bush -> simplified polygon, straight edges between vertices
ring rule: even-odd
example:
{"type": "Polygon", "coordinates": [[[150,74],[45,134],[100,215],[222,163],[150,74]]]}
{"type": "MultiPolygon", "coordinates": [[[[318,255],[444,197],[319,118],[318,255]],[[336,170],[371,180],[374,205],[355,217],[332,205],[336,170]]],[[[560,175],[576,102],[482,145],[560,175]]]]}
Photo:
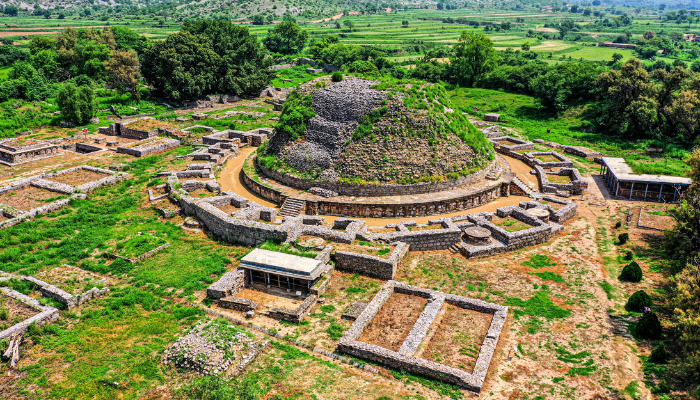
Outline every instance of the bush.
{"type": "Polygon", "coordinates": [[[620,281],[636,282],[640,282],[643,276],[640,266],[634,261],[624,267],[619,277],[620,281]]]}
{"type": "Polygon", "coordinates": [[[359,60],[354,62],[348,66],[348,71],[365,75],[378,75],[378,69],[372,62],[359,60]]]}
{"type": "Polygon", "coordinates": [[[60,90],[57,97],[57,103],[62,115],[65,119],[73,122],[77,124],[87,124],[97,111],[97,107],[92,89],[88,86],[83,86],[77,87],[71,83],[66,83],[60,90]]]}
{"type": "Polygon", "coordinates": [[[653,340],[661,338],[662,329],[661,324],[658,318],[655,313],[649,313],[643,315],[641,319],[637,322],[636,329],[636,335],[642,338],[651,339],[653,340]]]}
{"type": "Polygon", "coordinates": [[[641,290],[634,293],[628,300],[625,306],[626,310],[633,311],[642,312],[645,307],[653,307],[653,302],[649,295],[645,291],[641,290]]]}
{"type": "Polygon", "coordinates": [[[664,343],[660,343],[651,353],[649,357],[649,361],[653,363],[659,364],[663,364],[667,362],[670,358],[670,354],[666,351],[664,343]]]}
{"type": "Polygon", "coordinates": [[[627,233],[623,233],[618,236],[619,244],[622,245],[623,245],[629,241],[629,234],[627,233]]]}
{"type": "Polygon", "coordinates": [[[634,258],[634,253],[631,251],[626,251],[625,254],[624,259],[627,261],[632,261],[634,258]]]}
{"type": "Polygon", "coordinates": [[[651,389],[652,393],[659,394],[666,394],[670,393],[672,389],[665,379],[661,379],[661,380],[658,385],[657,385],[651,389]]]}
{"type": "Polygon", "coordinates": [[[620,225],[622,225],[620,221],[619,221],[614,225],[616,226],[613,228],[618,229],[622,226],[620,225]]]}
{"type": "Polygon", "coordinates": [[[343,75],[341,72],[337,71],[332,74],[331,78],[333,82],[339,82],[343,80],[343,75]]]}

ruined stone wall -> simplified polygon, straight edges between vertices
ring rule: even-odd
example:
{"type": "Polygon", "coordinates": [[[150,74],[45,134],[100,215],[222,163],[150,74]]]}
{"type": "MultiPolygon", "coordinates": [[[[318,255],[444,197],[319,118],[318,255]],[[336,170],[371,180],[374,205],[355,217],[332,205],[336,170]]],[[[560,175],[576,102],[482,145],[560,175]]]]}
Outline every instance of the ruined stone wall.
{"type": "Polygon", "coordinates": [[[296,323],[300,323],[311,311],[313,307],[318,301],[318,296],[312,294],[306,298],[298,308],[293,310],[284,308],[280,308],[274,307],[269,310],[268,315],[271,318],[296,323]]]}
{"type": "Polygon", "coordinates": [[[438,250],[447,249],[454,244],[461,240],[462,231],[455,226],[450,227],[446,227],[442,229],[434,229],[414,231],[410,231],[401,224],[401,229],[395,232],[384,234],[379,236],[383,241],[393,242],[397,241],[409,244],[412,251],[417,251],[438,250]]]}
{"type": "Polygon", "coordinates": [[[396,247],[388,258],[385,259],[377,256],[343,251],[336,251],[333,256],[337,269],[348,272],[361,274],[361,275],[384,280],[388,280],[393,279],[400,260],[405,256],[409,249],[409,244],[405,243],[398,243],[396,247]]]}
{"type": "Polygon", "coordinates": [[[6,287],[0,287],[0,289],[4,294],[21,302],[37,310],[39,313],[0,332],[0,340],[9,338],[15,334],[24,332],[33,322],[39,326],[56,320],[59,316],[59,312],[56,308],[48,306],[43,306],[36,300],[30,297],[6,287]]]}
{"type": "Polygon", "coordinates": [[[233,295],[237,293],[245,287],[245,270],[242,268],[236,268],[235,270],[224,273],[221,278],[207,288],[207,296],[214,299],[218,299],[233,295]]]}
{"type": "Polygon", "coordinates": [[[357,357],[378,362],[393,368],[451,383],[477,393],[481,390],[507,316],[507,307],[481,301],[407,285],[390,280],[380,290],[341,339],[337,350],[357,357]],[[414,356],[445,301],[460,307],[494,315],[486,336],[480,347],[476,363],[471,374],[463,370],[414,356]],[[428,303],[397,352],[375,345],[358,341],[360,335],[394,292],[403,293],[428,298],[428,303]]]}
{"type": "Polygon", "coordinates": [[[219,300],[218,305],[223,308],[231,309],[236,311],[243,312],[251,311],[257,309],[258,303],[252,300],[237,297],[233,296],[229,296],[219,300]]]}
{"type": "Polygon", "coordinates": [[[262,223],[231,217],[210,203],[187,197],[180,200],[180,204],[184,213],[190,216],[195,216],[204,223],[210,232],[229,243],[236,243],[248,246],[258,246],[269,240],[274,240],[280,242],[284,242],[287,237],[287,232],[278,225],[262,223]]]}

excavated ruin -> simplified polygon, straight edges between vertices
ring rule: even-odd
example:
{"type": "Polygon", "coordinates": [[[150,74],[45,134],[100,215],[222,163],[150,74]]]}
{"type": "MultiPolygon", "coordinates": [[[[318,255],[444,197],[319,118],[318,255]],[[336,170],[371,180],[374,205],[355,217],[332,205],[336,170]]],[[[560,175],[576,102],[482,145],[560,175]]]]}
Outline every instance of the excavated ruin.
{"type": "MultiPolygon", "coordinates": [[[[289,174],[332,182],[341,179],[347,182],[368,183],[411,183],[454,179],[485,167],[492,157],[491,145],[480,143],[480,149],[476,151],[463,131],[475,130],[466,118],[449,107],[449,100],[436,89],[414,88],[409,84],[384,90],[372,88],[381,82],[350,77],[340,82],[324,84],[319,81],[300,88],[292,99],[311,99],[310,103],[314,115],[306,122],[304,134],[296,138],[278,125],[265,152],[278,158],[277,169],[289,174]]],[[[304,100],[286,105],[283,115],[295,116],[304,100]]]]}

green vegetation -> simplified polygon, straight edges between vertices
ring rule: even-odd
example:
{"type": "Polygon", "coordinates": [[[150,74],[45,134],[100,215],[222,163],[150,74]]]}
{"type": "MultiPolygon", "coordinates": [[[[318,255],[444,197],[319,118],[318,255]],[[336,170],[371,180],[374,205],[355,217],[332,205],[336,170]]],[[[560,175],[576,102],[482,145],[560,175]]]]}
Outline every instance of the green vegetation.
{"type": "Polygon", "coordinates": [[[533,275],[540,277],[543,281],[549,281],[547,280],[553,281],[559,283],[565,283],[565,282],[562,276],[558,274],[551,272],[548,271],[544,272],[531,272],[528,274],[533,275]]]}
{"type": "Polygon", "coordinates": [[[155,89],[157,93],[177,100],[197,98],[203,95],[218,93],[230,93],[240,95],[258,93],[269,84],[273,76],[273,72],[268,70],[269,63],[261,46],[256,37],[245,28],[226,21],[205,21],[186,22],[181,31],[168,37],[165,41],[155,42],[144,51],[142,70],[143,76],[155,89]]]}
{"type": "Polygon", "coordinates": [[[326,331],[331,339],[335,340],[339,340],[343,335],[345,329],[342,325],[338,324],[336,320],[332,319],[329,326],[326,331]]]}
{"type": "Polygon", "coordinates": [[[629,240],[629,234],[627,233],[623,233],[618,236],[618,241],[620,245],[622,245],[626,244],[629,240]]]}
{"type": "Polygon", "coordinates": [[[660,321],[655,313],[645,313],[641,318],[634,327],[634,333],[637,337],[655,340],[660,338],[662,333],[662,327],[660,321]]]}
{"type": "Polygon", "coordinates": [[[116,247],[117,253],[121,256],[131,259],[136,259],[147,252],[167,243],[164,239],[150,235],[140,235],[122,242],[117,243],[116,247]]]}
{"type": "MultiPolygon", "coordinates": [[[[284,133],[289,136],[290,140],[295,141],[304,136],[306,129],[307,123],[316,115],[313,110],[312,105],[312,96],[308,95],[302,96],[295,91],[290,94],[285,102],[280,119],[279,123],[275,125],[276,132],[284,133]]],[[[258,153],[265,154],[260,149],[258,153]]]]}
{"type": "Polygon", "coordinates": [[[534,254],[530,256],[529,261],[524,261],[521,265],[527,265],[531,267],[536,269],[548,267],[556,266],[557,264],[551,260],[549,256],[542,254],[534,254]]]}
{"type": "Polygon", "coordinates": [[[625,305],[625,310],[632,311],[641,312],[647,307],[651,308],[653,306],[653,302],[649,295],[643,290],[639,290],[630,297],[625,305]]]}
{"type": "Polygon", "coordinates": [[[634,282],[639,282],[643,279],[643,274],[641,268],[636,261],[634,261],[629,264],[625,266],[622,270],[620,274],[619,279],[623,281],[634,282]]]}
{"type": "Polygon", "coordinates": [[[275,243],[274,241],[269,240],[259,247],[262,249],[274,251],[310,258],[315,258],[318,254],[318,252],[309,249],[305,247],[298,244],[292,244],[288,243],[280,244],[275,243]]]}
{"type": "Polygon", "coordinates": [[[534,296],[527,300],[523,300],[510,297],[506,299],[505,305],[519,307],[519,309],[514,309],[514,315],[518,318],[525,315],[540,317],[550,320],[553,319],[566,318],[570,316],[571,312],[554,305],[550,299],[548,293],[544,291],[538,291],[534,296]]]}

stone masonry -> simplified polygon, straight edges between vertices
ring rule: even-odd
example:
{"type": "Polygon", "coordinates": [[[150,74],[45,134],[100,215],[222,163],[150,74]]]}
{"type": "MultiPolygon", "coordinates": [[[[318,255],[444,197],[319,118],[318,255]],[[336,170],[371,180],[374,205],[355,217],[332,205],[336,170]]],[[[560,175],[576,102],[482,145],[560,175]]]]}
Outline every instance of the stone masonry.
{"type": "Polygon", "coordinates": [[[393,368],[454,384],[479,394],[483,385],[502,330],[505,324],[508,308],[500,305],[403,284],[395,281],[388,281],[366,307],[340,341],[338,350],[356,357],[370,360],[381,363],[393,368]],[[446,303],[458,307],[493,315],[492,321],[480,350],[472,373],[415,356],[416,351],[426,338],[427,333],[441,308],[446,303]],[[395,292],[428,298],[428,303],[398,351],[394,351],[378,346],[358,341],[359,337],[389,298],[395,292]]]}

